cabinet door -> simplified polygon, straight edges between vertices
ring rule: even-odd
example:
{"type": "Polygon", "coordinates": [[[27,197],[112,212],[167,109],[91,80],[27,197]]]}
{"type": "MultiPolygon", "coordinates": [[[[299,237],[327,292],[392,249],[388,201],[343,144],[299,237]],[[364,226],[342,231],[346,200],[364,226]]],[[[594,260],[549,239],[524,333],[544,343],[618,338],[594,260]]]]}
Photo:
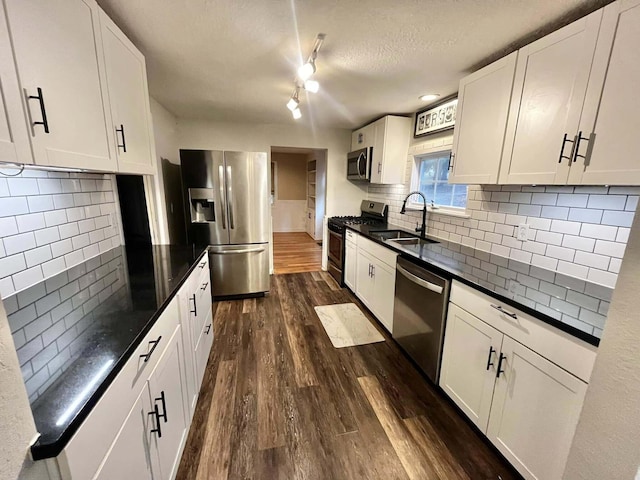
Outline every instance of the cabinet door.
{"type": "Polygon", "coordinates": [[[187,432],[187,417],[184,407],[183,393],[185,389],[183,355],[181,337],[182,329],[178,326],[149,380],[149,389],[151,394],[152,408],[158,408],[159,416],[153,420],[158,423],[160,431],[157,435],[157,448],[160,465],[160,476],[154,478],[170,479],[174,478],[178,467],[187,432]]]}
{"type": "Polygon", "coordinates": [[[6,18],[3,9],[0,9],[0,83],[1,87],[0,104],[0,157],[5,162],[33,163],[26,121],[21,100],[22,96],[18,82],[6,18]]]}
{"type": "Polygon", "coordinates": [[[203,379],[214,338],[214,335],[212,321],[212,314],[211,312],[205,323],[197,341],[195,352],[195,369],[197,392],[200,389],[203,379]]]}
{"type": "Polygon", "coordinates": [[[502,155],[517,58],[518,54],[515,52],[507,56],[461,80],[459,87],[458,102],[452,152],[451,171],[448,179],[448,183],[472,184],[472,183],[485,184],[497,183],[502,155]]]}
{"type": "Polygon", "coordinates": [[[106,82],[102,60],[102,47],[100,39],[98,8],[94,0],[51,0],[47,2],[36,0],[5,0],[6,10],[10,28],[19,77],[25,93],[27,116],[30,120],[33,151],[36,164],[112,171],[116,171],[116,160],[108,138],[112,138],[107,126],[106,95],[103,99],[106,82]],[[45,113],[49,133],[45,132],[44,125],[35,123],[45,121],[45,113]],[[38,98],[30,98],[38,95],[38,87],[43,94],[38,98]]]}
{"type": "Polygon", "coordinates": [[[100,20],[104,50],[107,81],[112,120],[112,127],[116,142],[115,149],[117,156],[119,172],[139,174],[154,174],[153,143],[145,58],[103,11],[100,11],[100,20]]]}
{"type": "Polygon", "coordinates": [[[504,373],[497,379],[487,435],[497,448],[516,468],[526,479],[558,479],[562,476],[586,390],[587,384],[505,335],[502,347],[504,358],[501,366],[504,373]]]}
{"type": "Polygon", "coordinates": [[[497,362],[504,335],[497,330],[454,304],[449,303],[442,359],[441,374],[439,382],[441,387],[449,396],[465,413],[482,432],[486,433],[494,390],[497,362]]]}
{"type": "Polygon", "coordinates": [[[640,98],[637,93],[640,82],[640,64],[638,60],[637,47],[640,43],[640,0],[627,0],[612,3],[605,8],[586,100],[580,128],[584,138],[580,143],[570,177],[570,184],[605,184],[640,185],[640,163],[637,159],[637,153],[640,149],[640,138],[636,127],[640,122],[640,98]]]}
{"type": "Polygon", "coordinates": [[[150,431],[155,428],[155,417],[149,414],[152,410],[148,386],[145,382],[143,388],[103,462],[94,478],[96,480],[109,480],[131,478],[129,479],[152,480],[159,472],[157,451],[155,447],[156,434],[150,431]]]}
{"type": "Polygon", "coordinates": [[[500,175],[500,184],[563,184],[567,182],[571,159],[572,143],[577,132],[603,10],[599,10],[521,49],[518,53],[517,66],[506,137],[504,155],[500,175]]]}
{"type": "Polygon", "coordinates": [[[351,290],[355,292],[357,283],[356,284],[357,272],[356,273],[357,266],[357,249],[356,245],[352,243],[347,241],[345,248],[344,273],[344,282],[351,290]]]}
{"type": "Polygon", "coordinates": [[[356,294],[370,309],[372,304],[371,299],[372,299],[373,291],[372,267],[374,262],[371,257],[358,248],[357,251],[356,274],[356,294]]]}
{"type": "Polygon", "coordinates": [[[382,179],[383,165],[385,154],[385,140],[387,121],[387,117],[380,119],[369,126],[373,140],[372,145],[372,155],[370,183],[375,184],[383,183],[382,179]]]}
{"type": "Polygon", "coordinates": [[[395,270],[383,263],[379,262],[375,262],[373,266],[373,285],[372,310],[378,319],[391,334],[393,327],[393,317],[395,293],[395,270]]]}

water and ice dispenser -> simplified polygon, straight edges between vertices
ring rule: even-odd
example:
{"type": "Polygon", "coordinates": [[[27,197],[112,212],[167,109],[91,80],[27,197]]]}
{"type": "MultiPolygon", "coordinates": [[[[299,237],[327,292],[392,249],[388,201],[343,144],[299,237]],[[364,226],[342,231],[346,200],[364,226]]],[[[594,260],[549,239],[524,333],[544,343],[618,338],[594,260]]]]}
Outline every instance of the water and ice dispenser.
{"type": "Polygon", "coordinates": [[[213,189],[207,188],[188,188],[189,195],[191,219],[191,223],[200,223],[215,222],[215,212],[214,193],[213,189]]]}

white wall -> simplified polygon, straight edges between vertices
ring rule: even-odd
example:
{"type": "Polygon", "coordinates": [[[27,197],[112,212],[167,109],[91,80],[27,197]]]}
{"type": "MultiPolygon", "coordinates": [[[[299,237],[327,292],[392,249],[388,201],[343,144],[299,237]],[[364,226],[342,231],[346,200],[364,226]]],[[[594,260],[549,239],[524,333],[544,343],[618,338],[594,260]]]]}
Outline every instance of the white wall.
{"type": "Polygon", "coordinates": [[[640,217],[636,215],[623,261],[597,357],[564,475],[567,480],[616,479],[635,479],[640,463],[640,356],[638,352],[638,340],[640,336],[640,325],[637,300],[640,289],[640,217]]]}
{"type": "MultiPolygon", "coordinates": [[[[351,131],[342,129],[312,129],[302,126],[268,124],[228,123],[178,119],[178,142],[181,149],[209,149],[247,151],[263,151],[269,154],[272,146],[279,146],[320,149],[327,149],[326,216],[359,214],[360,201],[367,196],[366,186],[358,186],[346,180],[346,156],[350,149],[351,131]]],[[[323,265],[326,261],[326,237],[323,246],[323,265]]]]}
{"type": "Polygon", "coordinates": [[[0,479],[12,480],[17,478],[26,479],[48,479],[44,462],[33,462],[28,459],[28,448],[37,434],[24,383],[22,377],[6,314],[0,299],[0,430],[2,439],[0,451],[0,479]]]}

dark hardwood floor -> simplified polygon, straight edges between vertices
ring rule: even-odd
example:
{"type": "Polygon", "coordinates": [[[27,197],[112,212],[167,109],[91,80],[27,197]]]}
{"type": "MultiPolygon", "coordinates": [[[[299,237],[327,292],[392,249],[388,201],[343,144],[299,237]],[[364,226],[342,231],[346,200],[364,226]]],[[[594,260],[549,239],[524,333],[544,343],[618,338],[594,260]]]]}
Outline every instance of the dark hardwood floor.
{"type": "Polygon", "coordinates": [[[473,480],[518,478],[511,468],[488,446],[441,394],[422,377],[391,340],[380,343],[337,349],[333,347],[312,306],[358,301],[346,289],[341,289],[325,271],[273,276],[271,294],[265,298],[215,303],[215,338],[197,407],[177,477],[181,480],[204,479],[311,479],[316,480],[378,479],[387,480],[466,479],[473,480]]]}

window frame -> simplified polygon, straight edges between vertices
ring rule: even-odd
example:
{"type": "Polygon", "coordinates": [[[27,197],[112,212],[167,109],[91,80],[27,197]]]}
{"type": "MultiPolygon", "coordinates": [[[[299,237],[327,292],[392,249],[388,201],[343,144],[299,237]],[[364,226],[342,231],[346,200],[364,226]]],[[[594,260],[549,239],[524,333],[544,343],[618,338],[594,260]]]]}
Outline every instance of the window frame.
{"type": "MultiPolygon", "coordinates": [[[[428,147],[425,145],[417,145],[412,148],[410,152],[412,168],[410,187],[411,191],[420,190],[419,185],[419,168],[420,158],[425,156],[451,153],[453,144],[448,142],[435,146],[428,147]]],[[[441,214],[468,218],[467,209],[469,198],[468,184],[467,187],[467,198],[465,203],[465,207],[456,207],[448,205],[436,205],[433,209],[428,202],[428,211],[441,214]]],[[[418,196],[412,196],[407,202],[406,206],[408,210],[422,210],[423,206],[421,201],[412,200],[418,196]]]]}

